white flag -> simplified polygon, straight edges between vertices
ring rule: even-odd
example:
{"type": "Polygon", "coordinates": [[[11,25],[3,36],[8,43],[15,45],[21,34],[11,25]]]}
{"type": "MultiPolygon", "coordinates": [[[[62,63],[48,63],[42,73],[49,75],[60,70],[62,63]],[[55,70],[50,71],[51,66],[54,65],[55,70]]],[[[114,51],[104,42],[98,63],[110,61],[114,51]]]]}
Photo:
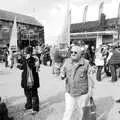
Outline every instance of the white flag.
{"type": "Polygon", "coordinates": [[[67,3],[67,9],[65,17],[64,25],[61,35],[59,44],[65,44],[63,45],[67,46],[65,45],[70,46],[70,32],[71,18],[71,11],[69,5],[69,3],[67,3]]]}
{"type": "MultiPolygon", "coordinates": [[[[118,17],[117,15],[118,19],[118,24],[119,26],[120,24],[120,3],[119,1],[118,12],[118,17]]],[[[120,33],[119,35],[120,31],[120,27],[118,26],[118,41],[120,38],[120,33]]]]}
{"type": "Polygon", "coordinates": [[[104,2],[101,2],[100,6],[99,4],[99,11],[98,20],[102,19],[101,18],[101,15],[103,11],[103,8],[104,2]]]}
{"type": "Polygon", "coordinates": [[[118,13],[118,19],[120,19],[120,4],[119,2],[118,13]]]}
{"type": "Polygon", "coordinates": [[[65,35],[66,33],[65,38],[66,42],[69,47],[70,45],[70,31],[71,19],[71,10],[69,10],[67,14],[67,19],[66,28],[65,35]]]}
{"type": "Polygon", "coordinates": [[[88,6],[86,5],[84,9],[83,18],[83,23],[87,22],[86,21],[87,12],[88,10],[88,6]]]}
{"type": "Polygon", "coordinates": [[[17,27],[16,18],[15,16],[13,25],[10,39],[9,50],[17,50],[17,27]]]}

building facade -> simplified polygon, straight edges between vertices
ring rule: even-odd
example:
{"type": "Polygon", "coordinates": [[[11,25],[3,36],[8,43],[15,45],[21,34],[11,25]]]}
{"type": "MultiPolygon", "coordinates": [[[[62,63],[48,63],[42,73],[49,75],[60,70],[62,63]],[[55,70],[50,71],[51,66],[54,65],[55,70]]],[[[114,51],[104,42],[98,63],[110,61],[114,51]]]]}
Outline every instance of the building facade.
{"type": "Polygon", "coordinates": [[[29,45],[35,46],[38,45],[44,44],[44,26],[41,24],[34,18],[33,17],[24,15],[18,14],[11,12],[0,10],[0,44],[1,46],[5,46],[5,45],[9,44],[11,33],[12,28],[13,26],[14,18],[16,17],[17,24],[18,42],[17,40],[18,46],[18,47],[22,49],[23,48],[29,45]]]}
{"type": "Polygon", "coordinates": [[[81,23],[71,24],[71,43],[74,42],[78,42],[82,40],[86,43],[84,44],[88,44],[92,46],[93,44],[96,48],[97,47],[102,44],[111,44],[115,42],[119,41],[119,37],[120,29],[119,31],[120,25],[119,20],[118,18],[106,19],[105,14],[102,14],[101,17],[102,18],[98,21],[90,21],[83,23],[81,23]]]}

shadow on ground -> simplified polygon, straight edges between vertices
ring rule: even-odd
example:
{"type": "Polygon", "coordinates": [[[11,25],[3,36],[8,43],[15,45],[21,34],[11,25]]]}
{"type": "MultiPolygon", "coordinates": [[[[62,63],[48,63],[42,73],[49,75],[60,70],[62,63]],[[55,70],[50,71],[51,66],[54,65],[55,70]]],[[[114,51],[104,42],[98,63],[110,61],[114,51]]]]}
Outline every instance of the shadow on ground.
{"type": "MultiPolygon", "coordinates": [[[[35,116],[34,115],[34,119],[37,118],[35,119],[46,120],[61,120],[64,112],[64,94],[65,93],[61,92],[59,93],[55,96],[53,96],[44,101],[40,102],[40,109],[39,113],[35,116]]],[[[95,103],[97,107],[96,112],[97,110],[97,117],[103,116],[98,120],[107,120],[106,118],[113,105],[113,101],[111,97],[107,97],[105,98],[101,98],[96,100],[95,103]]],[[[24,119],[24,109],[23,111],[24,104],[22,103],[20,104],[15,105],[17,106],[13,106],[9,107],[9,112],[10,116],[12,116],[16,119],[14,120],[27,120],[27,116],[26,115],[26,119],[24,119]]],[[[72,119],[73,120],[78,120],[79,115],[80,116],[79,112],[76,108],[73,114],[72,119]]],[[[33,116],[31,116],[32,119],[30,120],[33,120],[33,116]]],[[[30,116],[30,114],[28,117],[29,120],[30,116]]]]}

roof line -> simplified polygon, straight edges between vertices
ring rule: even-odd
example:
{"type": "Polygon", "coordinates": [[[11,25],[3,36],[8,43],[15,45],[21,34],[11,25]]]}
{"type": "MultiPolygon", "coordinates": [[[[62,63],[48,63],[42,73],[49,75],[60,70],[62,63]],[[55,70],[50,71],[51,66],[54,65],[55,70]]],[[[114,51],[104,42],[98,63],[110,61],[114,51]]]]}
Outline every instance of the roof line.
{"type": "Polygon", "coordinates": [[[14,21],[14,17],[16,16],[17,20],[18,23],[22,23],[27,24],[38,26],[43,26],[35,17],[23,14],[13,12],[5,10],[0,9],[0,19],[3,20],[10,21],[14,21]]]}
{"type": "MultiPolygon", "coordinates": [[[[87,23],[92,22],[99,22],[99,20],[95,20],[91,21],[87,21],[84,23],[84,22],[72,23],[71,25],[79,24],[83,24],[87,23]]],[[[106,19],[107,21],[113,19],[119,19],[116,17],[112,18],[108,18],[106,19]]]]}

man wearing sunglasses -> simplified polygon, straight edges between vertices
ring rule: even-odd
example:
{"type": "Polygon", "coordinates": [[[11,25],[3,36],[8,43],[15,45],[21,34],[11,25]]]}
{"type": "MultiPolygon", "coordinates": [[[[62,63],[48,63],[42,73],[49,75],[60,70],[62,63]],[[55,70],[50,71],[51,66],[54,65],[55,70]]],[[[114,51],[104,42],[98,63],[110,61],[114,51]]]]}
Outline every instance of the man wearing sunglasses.
{"type": "Polygon", "coordinates": [[[92,79],[88,80],[90,72],[89,69],[90,66],[88,60],[86,60],[83,56],[82,58],[84,49],[82,47],[78,46],[73,46],[71,49],[71,54],[70,58],[66,59],[66,60],[61,70],[61,75],[60,73],[61,78],[66,80],[66,84],[65,101],[65,110],[63,118],[63,120],[70,120],[73,112],[75,108],[76,102],[79,107],[80,113],[80,120],[82,120],[83,115],[83,111],[82,108],[86,105],[88,98],[89,96],[90,98],[91,91],[94,85],[92,79]]]}

